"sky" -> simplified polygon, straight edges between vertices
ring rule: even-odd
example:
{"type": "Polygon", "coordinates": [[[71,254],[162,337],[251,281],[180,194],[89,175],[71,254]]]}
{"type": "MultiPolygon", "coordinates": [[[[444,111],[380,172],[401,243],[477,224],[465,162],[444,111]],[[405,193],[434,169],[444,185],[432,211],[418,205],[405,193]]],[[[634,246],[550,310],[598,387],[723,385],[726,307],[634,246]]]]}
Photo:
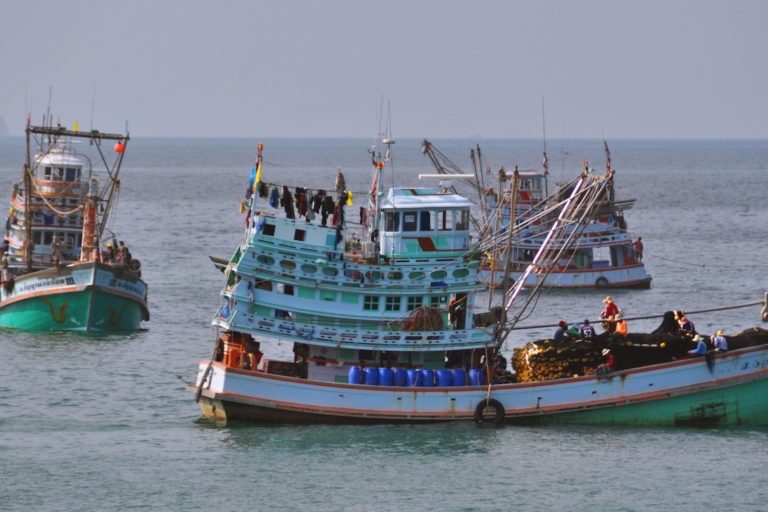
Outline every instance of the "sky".
{"type": "Polygon", "coordinates": [[[10,135],[22,135],[28,113],[37,124],[48,108],[62,124],[111,131],[123,131],[127,121],[132,137],[374,137],[388,116],[393,138],[542,138],[543,127],[552,138],[768,139],[768,1],[756,0],[604,0],[473,1],[263,0],[132,0],[126,3],[107,0],[5,0],[0,11],[0,114],[10,135]]]}

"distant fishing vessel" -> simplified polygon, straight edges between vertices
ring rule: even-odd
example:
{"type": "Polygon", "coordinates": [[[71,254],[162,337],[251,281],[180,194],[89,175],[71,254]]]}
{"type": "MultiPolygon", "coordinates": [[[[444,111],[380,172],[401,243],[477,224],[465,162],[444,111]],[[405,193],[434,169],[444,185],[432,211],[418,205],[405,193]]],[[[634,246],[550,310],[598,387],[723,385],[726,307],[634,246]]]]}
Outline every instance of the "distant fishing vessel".
{"type": "Polygon", "coordinates": [[[141,278],[140,261],[132,258],[128,249],[112,235],[107,234],[106,226],[119,189],[119,174],[129,135],[103,133],[95,130],[84,132],[58,127],[27,125],[26,132],[26,162],[23,167],[21,181],[13,186],[10,209],[5,228],[0,266],[0,327],[37,331],[63,330],[74,331],[117,331],[138,329],[142,320],[148,320],[147,285],[141,278]],[[105,171],[97,173],[90,158],[77,150],[76,143],[87,141],[97,152],[105,171]],[[102,144],[114,141],[115,156],[111,164],[102,144]]]}
{"type": "Polygon", "coordinates": [[[222,422],[237,420],[274,423],[424,423],[445,421],[657,424],[768,424],[768,403],[762,398],[768,389],[768,332],[758,331],[734,341],[734,350],[709,357],[686,358],[689,339],[679,333],[572,340],[551,351],[551,341],[533,344],[515,355],[516,375],[506,372],[506,362],[500,364],[502,343],[533,302],[540,285],[521,302],[520,293],[528,274],[548,272],[580,232],[572,226],[584,224],[610,188],[613,173],[602,176],[584,172],[577,180],[524,275],[505,294],[504,304],[480,313],[477,293],[485,289],[478,277],[479,260],[470,242],[469,220],[472,203],[461,195],[429,188],[393,188],[383,194],[381,174],[388,157],[373,157],[374,173],[366,217],[370,220],[359,243],[343,221],[346,191],[282,190],[283,216],[276,213],[279,186],[257,193],[272,203],[258,207],[256,190],[263,188],[261,147],[252,174],[254,195],[249,202],[244,239],[224,265],[225,283],[213,322],[218,331],[213,357],[200,362],[194,390],[203,416],[222,422]],[[621,362],[610,373],[598,375],[589,368],[607,348],[615,350],[621,362]],[[315,197],[324,204],[328,195],[337,225],[311,223],[315,197]],[[292,359],[269,354],[277,345],[294,347],[292,359]],[[537,370],[542,358],[557,370],[547,379],[537,370]]]}
{"type": "MultiPolygon", "coordinates": [[[[557,209],[563,204],[576,180],[558,187],[553,193],[549,193],[546,151],[542,171],[498,171],[498,192],[481,185],[481,166],[475,166],[475,175],[465,180],[478,191],[484,219],[478,223],[479,238],[485,250],[480,270],[480,280],[494,287],[504,286],[502,280],[508,265],[512,282],[519,279],[546,238],[551,219],[557,217],[557,209]],[[510,232],[510,218],[515,219],[510,232]]],[[[542,286],[553,288],[649,288],[652,280],[647,271],[628,231],[624,213],[634,205],[635,199],[616,201],[612,185],[605,196],[601,198],[586,226],[578,228],[580,235],[569,242],[570,248],[555,265],[542,286]]],[[[459,170],[426,139],[423,143],[423,152],[429,156],[438,171],[445,174],[454,174],[459,170]]],[[[526,289],[538,285],[539,274],[532,274],[525,283],[526,289]]],[[[607,172],[612,172],[608,147],[606,142],[607,172]]],[[[480,148],[471,155],[480,159],[480,148]]]]}

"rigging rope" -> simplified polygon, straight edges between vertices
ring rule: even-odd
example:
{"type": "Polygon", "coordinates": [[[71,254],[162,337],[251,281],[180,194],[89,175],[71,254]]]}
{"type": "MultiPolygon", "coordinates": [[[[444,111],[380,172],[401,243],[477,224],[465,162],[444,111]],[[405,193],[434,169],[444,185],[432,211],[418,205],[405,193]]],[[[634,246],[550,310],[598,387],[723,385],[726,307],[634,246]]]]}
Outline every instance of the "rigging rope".
{"type": "MultiPolygon", "coordinates": [[[[691,311],[685,310],[686,316],[697,314],[721,311],[737,309],[758,306],[766,306],[766,301],[757,301],[748,303],[717,307],[691,311]]],[[[560,324],[538,324],[540,325],[520,326],[521,327],[515,326],[508,329],[512,330],[528,330],[552,327],[558,327],[560,324]]],[[[657,314],[653,315],[647,315],[624,318],[625,321],[643,320],[648,319],[663,318],[664,314],[657,314]]],[[[601,319],[593,321],[597,323],[604,321],[601,319]]]]}

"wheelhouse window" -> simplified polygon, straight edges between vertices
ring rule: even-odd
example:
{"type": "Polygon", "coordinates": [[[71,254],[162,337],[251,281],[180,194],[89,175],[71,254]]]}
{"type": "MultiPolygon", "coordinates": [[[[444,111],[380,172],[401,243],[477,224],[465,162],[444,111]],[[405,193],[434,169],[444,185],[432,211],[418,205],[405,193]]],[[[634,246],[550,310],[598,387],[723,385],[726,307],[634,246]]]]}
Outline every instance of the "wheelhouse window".
{"type": "Polygon", "coordinates": [[[420,231],[430,231],[431,229],[430,222],[431,212],[427,211],[423,211],[419,213],[420,221],[420,228],[419,226],[420,231]]]}
{"type": "Polygon", "coordinates": [[[442,231],[446,231],[453,230],[453,211],[448,210],[445,210],[437,212],[437,222],[438,230],[442,231]]]}
{"type": "Polygon", "coordinates": [[[469,226],[469,214],[468,210],[464,209],[457,212],[456,230],[468,230],[469,226]]]}
{"type": "Polygon", "coordinates": [[[399,231],[399,212],[385,212],[385,232],[395,232],[399,231]]]}
{"type": "Polygon", "coordinates": [[[403,231],[408,232],[417,230],[417,212],[403,212],[403,231]]]}

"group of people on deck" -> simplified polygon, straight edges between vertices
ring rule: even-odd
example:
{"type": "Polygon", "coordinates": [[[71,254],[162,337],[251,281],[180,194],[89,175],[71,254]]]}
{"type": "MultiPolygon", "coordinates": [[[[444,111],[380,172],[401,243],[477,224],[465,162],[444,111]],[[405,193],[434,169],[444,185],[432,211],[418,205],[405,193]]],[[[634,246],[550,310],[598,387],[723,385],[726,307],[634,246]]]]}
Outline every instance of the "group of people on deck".
{"type": "MultiPolygon", "coordinates": [[[[628,325],[621,310],[611,296],[606,296],[603,300],[604,307],[600,316],[604,333],[622,337],[626,336],[628,331],[628,325]]],[[[552,339],[555,344],[562,343],[569,338],[579,338],[585,340],[593,340],[597,335],[595,328],[587,318],[580,326],[569,326],[568,321],[560,320],[552,339]]],[[[693,322],[688,319],[683,311],[674,311],[675,317],[680,332],[689,335],[696,346],[687,352],[689,356],[707,355],[710,351],[710,347],[703,336],[697,334],[693,322]]],[[[610,372],[615,368],[615,356],[608,347],[602,349],[603,362],[595,370],[598,375],[610,372]]],[[[713,352],[724,352],[728,350],[728,344],[723,330],[718,330],[711,338],[711,344],[713,352]]]]}

